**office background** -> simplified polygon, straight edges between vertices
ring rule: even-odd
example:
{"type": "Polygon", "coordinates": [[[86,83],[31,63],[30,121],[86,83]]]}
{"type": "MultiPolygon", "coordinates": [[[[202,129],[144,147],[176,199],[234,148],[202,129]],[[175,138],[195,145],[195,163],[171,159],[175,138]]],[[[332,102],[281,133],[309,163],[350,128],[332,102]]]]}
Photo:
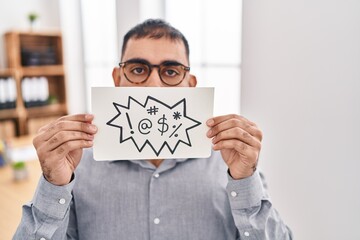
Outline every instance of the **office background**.
{"type": "MultiPolygon", "coordinates": [[[[39,13],[40,17],[37,29],[62,29],[65,61],[67,73],[67,95],[69,113],[75,113],[89,111],[89,85],[111,85],[111,70],[117,64],[122,35],[133,25],[149,17],[164,17],[188,36],[192,53],[191,63],[201,86],[216,86],[217,102],[216,112],[220,114],[231,112],[240,113],[257,123],[264,132],[263,147],[260,160],[260,166],[267,178],[272,199],[282,217],[294,232],[296,239],[308,240],[319,239],[360,239],[360,232],[357,228],[360,223],[360,137],[360,0],[269,0],[180,1],[170,0],[129,0],[105,1],[87,0],[81,1],[49,0],[0,0],[0,35],[11,29],[28,29],[26,16],[31,10],[39,13]]],[[[0,40],[0,67],[5,67],[3,39],[0,40]]]]}

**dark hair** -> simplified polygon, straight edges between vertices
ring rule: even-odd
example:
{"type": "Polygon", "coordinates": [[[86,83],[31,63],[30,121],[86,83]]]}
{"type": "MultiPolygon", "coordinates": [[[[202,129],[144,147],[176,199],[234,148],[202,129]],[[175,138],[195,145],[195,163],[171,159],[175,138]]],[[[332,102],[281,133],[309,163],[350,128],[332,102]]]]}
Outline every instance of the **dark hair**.
{"type": "Polygon", "coordinates": [[[122,52],[122,57],[126,49],[127,43],[130,39],[139,39],[147,37],[154,39],[159,39],[163,37],[169,38],[171,40],[179,40],[183,42],[185,47],[187,58],[189,61],[189,47],[188,42],[182,33],[178,30],[165,21],[161,19],[148,19],[129,30],[126,34],[123,39],[122,52]]]}

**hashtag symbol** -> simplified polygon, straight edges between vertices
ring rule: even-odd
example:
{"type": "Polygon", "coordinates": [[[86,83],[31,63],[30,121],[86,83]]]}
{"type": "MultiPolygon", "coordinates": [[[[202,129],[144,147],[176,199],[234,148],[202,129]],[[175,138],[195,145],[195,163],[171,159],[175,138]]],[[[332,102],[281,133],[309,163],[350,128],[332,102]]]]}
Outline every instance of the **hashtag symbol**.
{"type": "Polygon", "coordinates": [[[152,107],[151,107],[148,109],[147,110],[148,114],[153,115],[154,114],[155,116],[158,111],[158,108],[154,106],[152,107]]]}

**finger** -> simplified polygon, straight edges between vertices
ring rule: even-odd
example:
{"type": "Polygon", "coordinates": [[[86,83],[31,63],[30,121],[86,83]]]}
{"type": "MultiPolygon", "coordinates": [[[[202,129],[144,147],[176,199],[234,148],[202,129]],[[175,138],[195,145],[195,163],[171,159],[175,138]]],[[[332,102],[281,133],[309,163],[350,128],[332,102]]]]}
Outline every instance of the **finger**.
{"type": "Polygon", "coordinates": [[[94,118],[94,115],[90,114],[76,114],[74,115],[69,115],[58,118],[57,120],[46,125],[40,128],[38,132],[42,132],[46,131],[54,125],[58,123],[58,122],[65,121],[73,121],[80,122],[91,123],[94,118]]]}
{"type": "Polygon", "coordinates": [[[230,114],[228,115],[224,115],[211,118],[206,122],[209,127],[215,126],[216,125],[222,122],[226,121],[230,119],[237,119],[249,124],[249,125],[254,126],[256,126],[256,124],[250,121],[244,117],[236,114],[230,114]]]}
{"type": "Polygon", "coordinates": [[[53,153],[54,151],[56,156],[57,154],[60,159],[65,157],[69,152],[79,149],[88,148],[93,146],[93,141],[89,140],[90,141],[84,140],[76,140],[72,141],[69,141],[64,143],[57,148],[52,151],[53,153]]]}
{"type": "Polygon", "coordinates": [[[234,115],[238,117],[228,118],[222,118],[223,121],[218,121],[216,125],[213,125],[213,127],[211,127],[207,133],[207,135],[209,138],[213,137],[223,131],[236,127],[238,127],[249,133],[251,135],[255,137],[260,141],[262,140],[262,133],[260,129],[258,129],[256,125],[250,123],[242,118],[242,117],[236,115],[234,115]]]}
{"type": "Polygon", "coordinates": [[[33,145],[36,146],[37,142],[43,140],[43,136],[42,134],[46,133],[48,130],[52,128],[57,124],[62,121],[74,121],[91,123],[94,118],[94,115],[90,114],[76,114],[74,115],[69,115],[58,118],[57,120],[50,123],[40,128],[36,137],[34,137],[33,141],[33,145]]]}
{"type": "Polygon", "coordinates": [[[232,128],[219,132],[212,140],[213,144],[217,144],[219,141],[235,139],[243,142],[257,149],[261,149],[261,142],[250,134],[239,127],[234,127],[236,128],[232,128]]]}
{"type": "Polygon", "coordinates": [[[64,131],[76,131],[83,132],[89,134],[95,134],[98,128],[94,125],[89,123],[73,121],[59,121],[51,126],[48,130],[37,136],[33,141],[35,147],[45,142],[46,142],[52,137],[58,133],[64,131]]]}
{"type": "Polygon", "coordinates": [[[46,152],[42,155],[42,159],[55,160],[64,158],[69,152],[79,149],[88,148],[93,146],[93,141],[89,140],[90,141],[84,140],[73,140],[71,141],[65,142],[63,143],[59,146],[51,151],[47,152],[46,152]]]}
{"type": "Polygon", "coordinates": [[[256,162],[257,160],[259,151],[258,150],[243,142],[236,140],[223,140],[214,145],[213,148],[215,150],[234,149],[236,151],[244,158],[253,162],[256,162]]]}
{"type": "Polygon", "coordinates": [[[42,149],[44,151],[51,151],[58,147],[64,143],[69,141],[80,140],[84,140],[91,141],[94,139],[94,135],[78,131],[62,131],[58,133],[57,133],[48,140],[42,149]]]}

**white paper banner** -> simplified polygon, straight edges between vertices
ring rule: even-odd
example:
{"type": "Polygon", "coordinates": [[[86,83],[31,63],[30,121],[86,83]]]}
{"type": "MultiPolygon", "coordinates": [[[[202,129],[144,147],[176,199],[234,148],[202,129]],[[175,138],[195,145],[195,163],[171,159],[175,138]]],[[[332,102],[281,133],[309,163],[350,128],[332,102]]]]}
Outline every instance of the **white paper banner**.
{"type": "Polygon", "coordinates": [[[206,121],[213,116],[213,110],[214,88],[177,88],[171,87],[167,88],[135,87],[92,87],[92,112],[95,116],[93,123],[98,127],[98,132],[95,136],[93,149],[95,160],[116,160],[180,158],[209,157],[211,153],[211,140],[206,137],[207,128],[206,121]]]}

